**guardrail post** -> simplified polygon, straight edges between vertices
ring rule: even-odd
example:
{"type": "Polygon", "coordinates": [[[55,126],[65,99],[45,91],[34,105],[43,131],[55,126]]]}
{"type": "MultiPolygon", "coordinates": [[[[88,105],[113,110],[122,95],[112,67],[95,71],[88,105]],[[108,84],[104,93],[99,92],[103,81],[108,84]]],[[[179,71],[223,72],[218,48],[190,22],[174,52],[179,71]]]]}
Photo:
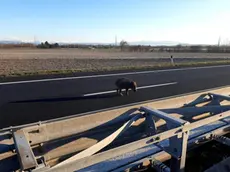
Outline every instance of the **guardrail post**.
{"type": "Polygon", "coordinates": [[[173,55],[170,56],[171,63],[174,67],[175,66],[174,61],[173,55]]]}

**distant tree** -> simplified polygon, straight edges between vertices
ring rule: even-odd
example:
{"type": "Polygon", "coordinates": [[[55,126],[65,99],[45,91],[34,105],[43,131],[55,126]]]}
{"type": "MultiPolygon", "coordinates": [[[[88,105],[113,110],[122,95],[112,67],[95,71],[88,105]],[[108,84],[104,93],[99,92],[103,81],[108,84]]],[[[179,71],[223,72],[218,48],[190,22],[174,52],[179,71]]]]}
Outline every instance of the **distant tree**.
{"type": "Polygon", "coordinates": [[[44,47],[44,43],[42,42],[36,46],[39,48],[43,48],[44,47]]]}
{"type": "Polygon", "coordinates": [[[44,48],[44,43],[42,41],[41,43],[37,45],[37,48],[44,48]]]}
{"type": "Polygon", "coordinates": [[[49,46],[50,45],[47,40],[45,43],[46,46],[49,46]]]}
{"type": "Polygon", "coordinates": [[[47,42],[49,41],[46,41],[45,44],[45,48],[52,48],[52,45],[47,42]]]}
{"type": "Polygon", "coordinates": [[[123,40],[120,42],[120,47],[122,52],[124,48],[126,46],[128,46],[128,45],[127,41],[123,40]]]}
{"type": "Polygon", "coordinates": [[[59,46],[58,42],[57,44],[56,42],[54,45],[54,48],[58,48],[59,46]]]}

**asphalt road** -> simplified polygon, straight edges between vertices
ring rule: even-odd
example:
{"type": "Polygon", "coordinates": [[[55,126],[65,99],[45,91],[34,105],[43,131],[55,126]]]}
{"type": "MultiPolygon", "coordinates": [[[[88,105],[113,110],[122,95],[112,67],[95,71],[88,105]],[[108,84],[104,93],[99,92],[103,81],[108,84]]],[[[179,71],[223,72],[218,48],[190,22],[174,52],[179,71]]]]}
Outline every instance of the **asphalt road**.
{"type": "Polygon", "coordinates": [[[154,99],[160,98],[207,89],[228,85],[230,84],[230,66],[226,65],[227,66],[205,67],[197,68],[175,69],[151,71],[110,74],[93,75],[48,79],[4,82],[0,83],[0,128],[18,125],[72,115],[78,114],[91,111],[139,102],[154,99]],[[138,90],[136,93],[130,92],[130,96],[123,96],[123,97],[116,95],[114,82],[121,77],[126,77],[135,80],[138,84],[138,90]]]}

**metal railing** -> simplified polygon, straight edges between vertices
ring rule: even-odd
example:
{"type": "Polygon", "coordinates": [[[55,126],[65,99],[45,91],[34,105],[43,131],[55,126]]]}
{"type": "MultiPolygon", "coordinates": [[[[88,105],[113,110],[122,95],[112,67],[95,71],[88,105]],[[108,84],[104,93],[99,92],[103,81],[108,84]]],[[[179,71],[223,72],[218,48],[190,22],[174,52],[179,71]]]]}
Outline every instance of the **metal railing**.
{"type": "MultiPolygon", "coordinates": [[[[45,160],[42,156],[36,157],[31,146],[34,146],[76,134],[79,132],[72,129],[70,131],[61,129],[59,135],[52,135],[44,125],[39,125],[23,128],[13,132],[14,144],[19,161],[21,170],[30,170],[36,172],[82,171],[87,171],[88,168],[101,164],[115,157],[124,156],[128,153],[133,152],[151,146],[156,151],[151,154],[147,153],[140,158],[136,155],[137,158],[125,164],[117,164],[117,166],[112,169],[117,172],[125,167],[130,168],[136,164],[134,162],[143,160],[151,155],[152,166],[158,170],[167,171],[184,171],[186,159],[187,149],[189,149],[193,146],[205,141],[210,141],[214,139],[224,144],[229,145],[230,142],[228,138],[221,136],[229,132],[230,123],[230,105],[221,105],[221,102],[226,101],[230,101],[230,97],[226,96],[208,93],[209,94],[203,94],[193,101],[179,108],[161,109],[154,109],[150,107],[144,106],[131,112],[132,115],[126,120],[126,122],[109,135],[95,144],[65,160],[51,167],[46,164],[45,160]],[[139,140],[104,151],[101,151],[113,142],[131,128],[134,123],[140,119],[144,119],[146,126],[146,137],[139,140]],[[209,117],[193,122],[187,120],[172,116],[171,113],[176,113],[184,116],[189,115],[199,115],[205,113],[210,113],[209,117]],[[158,161],[153,156],[160,152],[167,152],[171,158],[171,163],[170,167],[165,166],[162,162],[158,161]],[[156,123],[156,119],[165,121],[166,123],[167,130],[159,133],[156,123]],[[197,107],[200,104],[205,104],[205,105],[197,107]]],[[[110,171],[105,168],[100,171],[110,171]]]]}

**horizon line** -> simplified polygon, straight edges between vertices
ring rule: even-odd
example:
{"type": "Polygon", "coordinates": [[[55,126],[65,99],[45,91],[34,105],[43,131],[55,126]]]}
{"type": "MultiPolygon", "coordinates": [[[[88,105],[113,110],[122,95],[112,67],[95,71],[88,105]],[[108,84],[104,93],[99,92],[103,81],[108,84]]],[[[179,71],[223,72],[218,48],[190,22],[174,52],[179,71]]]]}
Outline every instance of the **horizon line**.
{"type": "MultiPolygon", "coordinates": [[[[13,40],[0,40],[0,44],[6,44],[4,45],[11,44],[16,44],[29,43],[37,45],[38,44],[46,42],[53,43],[64,44],[68,45],[69,44],[74,44],[91,45],[115,45],[115,44],[116,43],[98,42],[75,42],[61,41],[31,41],[13,40]]],[[[208,46],[209,45],[217,45],[219,44],[214,44],[196,43],[185,43],[174,41],[130,41],[131,42],[127,41],[129,45],[142,45],[149,46],[147,45],[154,46],[175,46],[179,45],[183,46],[196,45],[208,46]],[[153,45],[154,44],[156,45],[153,45]]],[[[118,45],[116,45],[116,46],[120,46],[118,45]]],[[[221,44],[224,45],[226,44],[221,44]]]]}

